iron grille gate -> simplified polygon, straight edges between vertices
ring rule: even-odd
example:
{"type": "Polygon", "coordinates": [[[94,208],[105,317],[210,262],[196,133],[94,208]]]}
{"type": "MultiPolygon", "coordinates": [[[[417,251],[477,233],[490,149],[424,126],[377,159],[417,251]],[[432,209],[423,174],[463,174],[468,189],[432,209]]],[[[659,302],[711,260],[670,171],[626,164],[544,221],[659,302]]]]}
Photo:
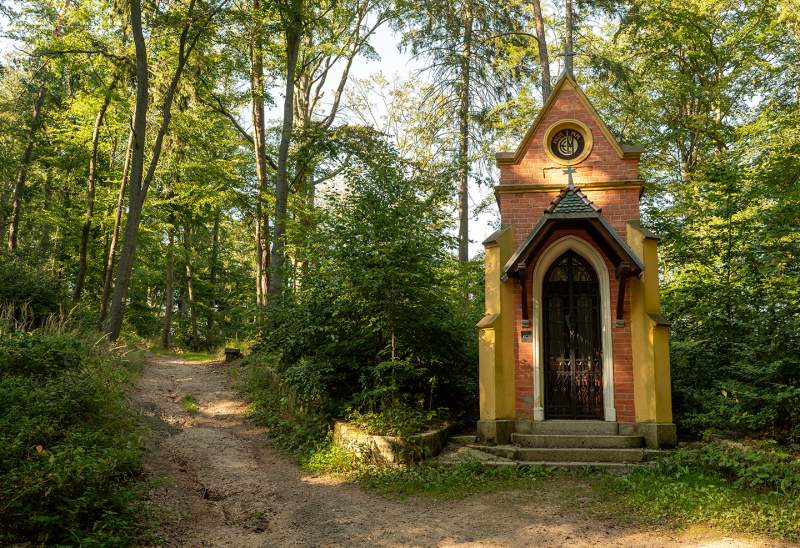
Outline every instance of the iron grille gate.
{"type": "Polygon", "coordinates": [[[581,257],[572,251],[568,251],[553,263],[544,278],[543,291],[544,360],[545,372],[545,417],[551,419],[603,419],[602,357],[599,283],[594,269],[581,257]]]}

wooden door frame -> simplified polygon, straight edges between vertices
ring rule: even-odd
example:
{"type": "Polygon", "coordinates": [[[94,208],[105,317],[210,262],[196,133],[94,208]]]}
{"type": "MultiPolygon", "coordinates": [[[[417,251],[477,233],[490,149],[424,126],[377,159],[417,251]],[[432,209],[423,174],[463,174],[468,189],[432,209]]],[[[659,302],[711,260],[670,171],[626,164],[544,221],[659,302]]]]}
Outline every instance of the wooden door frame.
{"type": "Polygon", "coordinates": [[[610,295],[610,276],[605,260],[593,246],[584,240],[572,235],[567,235],[550,244],[543,252],[536,264],[532,275],[533,317],[536,325],[533,331],[533,356],[534,402],[533,415],[534,421],[543,421],[545,417],[544,408],[544,366],[543,299],[542,292],[544,277],[552,263],[570,250],[578,254],[594,268],[598,279],[600,295],[601,335],[603,358],[603,404],[605,421],[616,421],[616,413],[614,403],[614,379],[612,345],[612,321],[610,295]]]}

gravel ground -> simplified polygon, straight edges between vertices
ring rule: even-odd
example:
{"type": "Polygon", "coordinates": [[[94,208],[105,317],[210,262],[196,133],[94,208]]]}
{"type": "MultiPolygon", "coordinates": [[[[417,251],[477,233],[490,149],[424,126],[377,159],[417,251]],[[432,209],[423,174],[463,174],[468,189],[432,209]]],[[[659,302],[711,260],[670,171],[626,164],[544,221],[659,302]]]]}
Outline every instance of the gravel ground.
{"type": "Polygon", "coordinates": [[[335,479],[305,473],[283,455],[265,445],[266,431],[247,422],[245,402],[232,385],[227,366],[217,363],[195,363],[169,357],[150,357],[134,396],[153,433],[145,462],[146,474],[157,482],[149,493],[158,515],[161,544],[170,546],[301,547],[334,546],[469,546],[492,547],[519,546],[648,546],[767,546],[766,541],[726,536],[711,531],[697,530],[686,532],[644,530],[594,515],[578,507],[596,495],[569,495],[574,507],[566,510],[558,482],[542,482],[542,488],[476,495],[452,502],[423,498],[388,498],[335,479]],[[185,395],[192,395],[199,402],[200,412],[192,417],[178,405],[185,395]]]}

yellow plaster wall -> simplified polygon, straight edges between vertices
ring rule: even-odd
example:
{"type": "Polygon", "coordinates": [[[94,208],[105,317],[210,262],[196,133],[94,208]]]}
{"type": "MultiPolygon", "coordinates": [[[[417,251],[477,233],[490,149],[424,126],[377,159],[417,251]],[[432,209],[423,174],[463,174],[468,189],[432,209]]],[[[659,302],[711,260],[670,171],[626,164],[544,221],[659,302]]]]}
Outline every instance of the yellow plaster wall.
{"type": "Polygon", "coordinates": [[[481,420],[513,419],[515,414],[514,395],[514,378],[513,314],[513,285],[509,282],[503,283],[500,279],[502,268],[513,252],[512,230],[506,228],[493,242],[486,245],[485,250],[485,316],[477,325],[479,332],[479,370],[480,414],[481,420]]]}
{"type": "Polygon", "coordinates": [[[669,336],[668,325],[661,317],[658,277],[658,262],[657,241],[636,223],[629,223],[627,229],[627,240],[634,252],[643,260],[645,267],[640,278],[630,278],[629,285],[631,304],[631,325],[633,360],[635,413],[637,422],[651,422],[668,423],[672,422],[671,388],[669,359],[669,336]]]}

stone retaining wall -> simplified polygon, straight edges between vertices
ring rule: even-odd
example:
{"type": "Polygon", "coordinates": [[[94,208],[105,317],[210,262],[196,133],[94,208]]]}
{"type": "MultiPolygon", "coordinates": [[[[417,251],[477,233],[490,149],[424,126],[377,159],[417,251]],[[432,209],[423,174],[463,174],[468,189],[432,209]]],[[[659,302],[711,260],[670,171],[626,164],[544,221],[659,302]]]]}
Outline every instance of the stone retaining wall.
{"type": "Polygon", "coordinates": [[[393,436],[387,436],[371,435],[354,425],[337,420],[334,424],[334,432],[333,439],[334,445],[362,456],[367,462],[375,464],[406,464],[435,456],[440,453],[447,443],[449,426],[415,435],[405,439],[393,436]]]}

